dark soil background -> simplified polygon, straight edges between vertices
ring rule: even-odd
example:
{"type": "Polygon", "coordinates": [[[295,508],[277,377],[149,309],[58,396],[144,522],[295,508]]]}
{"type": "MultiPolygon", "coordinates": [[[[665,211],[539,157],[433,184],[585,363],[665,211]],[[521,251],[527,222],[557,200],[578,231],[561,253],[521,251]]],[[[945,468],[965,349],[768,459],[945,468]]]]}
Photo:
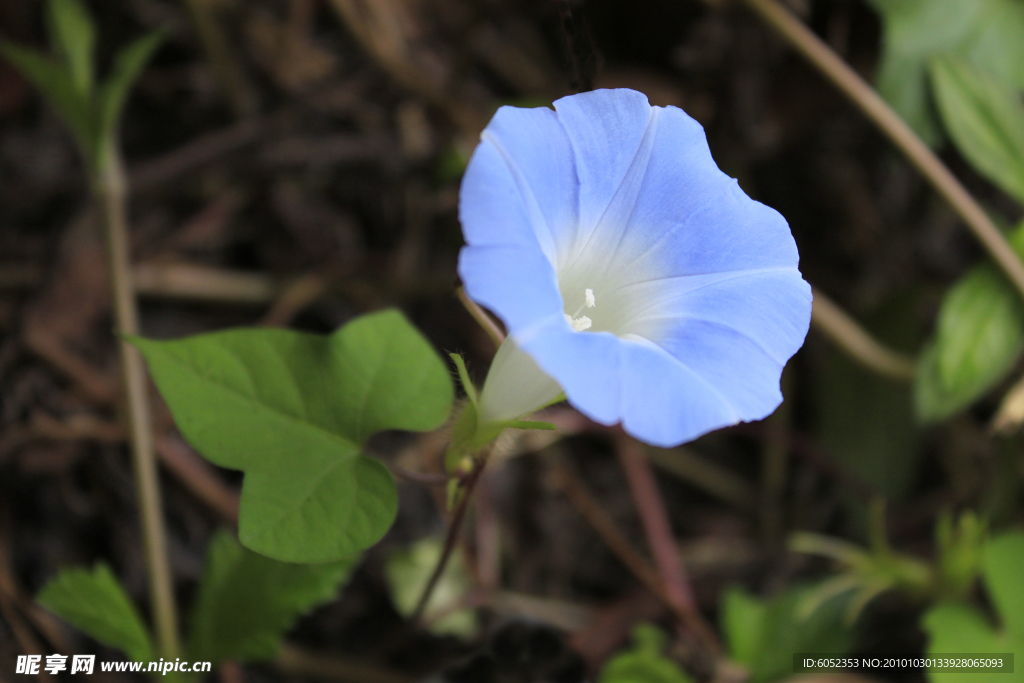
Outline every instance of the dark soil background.
{"type": "MultiPolygon", "coordinates": [[[[327,333],[362,312],[398,305],[440,350],[466,353],[472,375],[482,381],[494,347],[453,295],[461,235],[456,210],[460,172],[482,127],[499,104],[540,105],[586,87],[629,87],[645,92],[653,104],[680,106],[705,126],[714,158],[750,195],[782,212],[793,228],[805,277],[895,348],[916,354],[946,287],[980,258],[981,251],[951,212],[864,118],[753,15],[737,4],[691,0],[218,0],[208,2],[227,44],[226,63],[211,67],[185,4],[170,0],[95,0],[102,65],[117,47],[149,30],[162,28],[168,39],[134,90],[122,124],[122,144],[130,172],[133,252],[144,334],[163,339],[237,325],[277,325],[327,333]]],[[[141,606],[147,595],[131,468],[118,411],[119,385],[103,244],[74,146],[55,114],[6,63],[0,63],[0,664],[0,681],[13,680],[13,656],[25,652],[106,652],[31,603],[31,598],[61,567],[108,561],[141,606]]],[[[934,519],[941,511],[972,506],[1000,525],[1022,520],[1020,442],[988,436],[992,401],[928,431],[914,426],[908,387],[875,377],[843,357],[814,329],[783,377],[787,403],[768,421],[715,432],[684,449],[676,466],[657,471],[701,609],[714,624],[722,589],[737,583],[763,594],[828,572],[826,564],[785,551],[786,533],[800,528],[863,541],[867,499],[887,497],[892,544],[907,552],[931,556],[934,519]]],[[[400,518],[383,544],[369,553],[340,598],[299,622],[288,643],[323,660],[318,676],[341,681],[415,681],[448,669],[448,680],[579,680],[580,671],[596,671],[640,619],[671,625],[670,615],[641,586],[568,500],[553,465],[567,468],[646,556],[643,533],[608,435],[583,425],[557,441],[524,441],[488,475],[467,541],[476,581],[508,592],[508,604],[487,603],[483,636],[470,642],[412,629],[392,606],[381,570],[387,551],[445,527],[431,487],[403,481],[400,518]]],[[[190,603],[212,532],[233,525],[239,476],[205,467],[178,435],[158,398],[156,424],[171,559],[181,608],[190,603]]],[[[791,8],[869,80],[879,55],[880,29],[876,14],[861,0],[791,0],[791,8]]],[[[856,652],[922,652],[916,604],[885,595],[863,617],[856,652]]],[[[0,36],[45,48],[41,2],[0,0],[0,36]]],[[[380,439],[379,450],[414,470],[436,467],[437,444],[390,435],[380,439]]],[[[226,666],[215,674],[226,683],[290,680],[312,674],[309,662],[301,671],[267,665],[226,666]]],[[[1006,202],[948,149],[943,156],[981,199],[1000,206],[1006,202]]]]}

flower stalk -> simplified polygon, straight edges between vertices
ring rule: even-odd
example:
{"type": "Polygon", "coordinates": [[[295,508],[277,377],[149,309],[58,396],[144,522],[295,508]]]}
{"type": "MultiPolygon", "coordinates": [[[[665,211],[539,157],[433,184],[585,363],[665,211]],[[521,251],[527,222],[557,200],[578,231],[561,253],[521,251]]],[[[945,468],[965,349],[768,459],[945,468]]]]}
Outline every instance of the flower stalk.
{"type": "Polygon", "coordinates": [[[93,191],[100,207],[107,242],[115,323],[118,339],[120,361],[126,396],[125,405],[140,511],[141,525],[147,569],[149,576],[150,598],[155,630],[161,653],[168,659],[181,656],[172,579],[166,548],[166,538],[161,514],[162,506],[153,446],[152,429],[145,371],[141,354],[124,339],[129,335],[137,335],[139,330],[137,310],[131,281],[130,252],[126,213],[127,188],[122,161],[113,142],[108,141],[93,176],[93,191]]]}

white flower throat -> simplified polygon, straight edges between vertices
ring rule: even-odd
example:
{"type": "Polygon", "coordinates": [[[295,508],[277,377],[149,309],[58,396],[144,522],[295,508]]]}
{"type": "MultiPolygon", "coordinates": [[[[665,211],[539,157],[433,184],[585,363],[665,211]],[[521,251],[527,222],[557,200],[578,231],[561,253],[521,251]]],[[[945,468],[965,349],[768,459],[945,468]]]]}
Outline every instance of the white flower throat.
{"type": "Polygon", "coordinates": [[[574,315],[571,316],[567,313],[564,314],[567,322],[570,324],[574,331],[579,332],[584,331],[592,327],[593,322],[589,316],[579,316],[584,308],[592,308],[596,306],[596,302],[593,290],[588,287],[585,291],[585,303],[578,308],[574,315]]]}

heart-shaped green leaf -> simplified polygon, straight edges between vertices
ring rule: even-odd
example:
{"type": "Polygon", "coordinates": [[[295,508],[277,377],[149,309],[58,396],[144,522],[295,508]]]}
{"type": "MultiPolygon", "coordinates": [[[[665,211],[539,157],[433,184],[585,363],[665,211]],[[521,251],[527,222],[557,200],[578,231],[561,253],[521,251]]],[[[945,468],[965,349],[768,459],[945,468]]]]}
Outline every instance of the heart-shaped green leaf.
{"type": "Polygon", "coordinates": [[[218,465],[246,471],[240,507],[240,539],[247,547],[277,559],[298,562],[331,562],[350,556],[374,544],[390,527],[398,505],[395,487],[389,472],[379,461],[361,455],[361,446],[372,433],[388,429],[427,431],[442,425],[450,411],[454,393],[447,370],[437,354],[400,312],[391,310],[360,317],[329,336],[270,329],[225,331],[165,342],[135,338],[131,340],[144,354],[157,385],[171,409],[180,430],[203,455],[218,465]]]}

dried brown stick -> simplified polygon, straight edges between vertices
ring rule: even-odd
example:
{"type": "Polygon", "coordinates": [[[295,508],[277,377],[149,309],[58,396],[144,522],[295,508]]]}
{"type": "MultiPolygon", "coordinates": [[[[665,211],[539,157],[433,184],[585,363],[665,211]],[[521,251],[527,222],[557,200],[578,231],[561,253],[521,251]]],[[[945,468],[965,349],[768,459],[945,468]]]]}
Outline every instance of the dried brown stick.
{"type": "Polygon", "coordinates": [[[172,180],[188,172],[209,164],[222,156],[253,143],[260,139],[268,131],[268,121],[252,120],[245,120],[226,128],[203,135],[167,153],[134,166],[130,171],[130,184],[132,192],[139,192],[172,180]]]}

